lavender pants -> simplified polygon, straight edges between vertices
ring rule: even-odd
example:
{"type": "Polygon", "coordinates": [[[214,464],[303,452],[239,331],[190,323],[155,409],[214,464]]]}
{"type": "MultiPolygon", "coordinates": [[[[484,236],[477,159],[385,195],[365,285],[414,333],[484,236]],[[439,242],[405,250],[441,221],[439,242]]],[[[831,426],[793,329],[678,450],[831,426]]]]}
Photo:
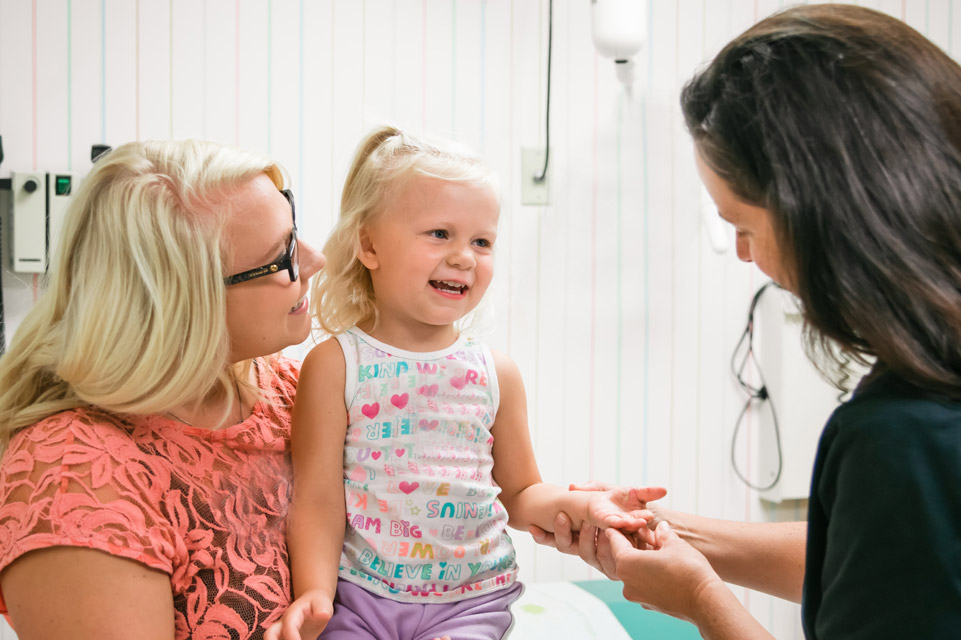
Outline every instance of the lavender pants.
{"type": "Polygon", "coordinates": [[[429,640],[447,635],[453,640],[502,640],[513,625],[513,618],[508,607],[522,594],[523,586],[519,583],[495,592],[450,603],[435,603],[429,604],[398,602],[372,593],[347,581],[339,580],[334,605],[334,615],[318,640],[429,640]]]}

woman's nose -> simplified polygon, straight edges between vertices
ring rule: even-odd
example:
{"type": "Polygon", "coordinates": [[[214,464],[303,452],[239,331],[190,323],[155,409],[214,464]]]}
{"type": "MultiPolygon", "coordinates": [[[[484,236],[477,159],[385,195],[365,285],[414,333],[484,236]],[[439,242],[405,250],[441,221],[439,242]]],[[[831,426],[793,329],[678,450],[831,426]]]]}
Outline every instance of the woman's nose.
{"type": "Polygon", "coordinates": [[[314,248],[310,243],[298,239],[300,271],[301,277],[308,278],[315,274],[325,266],[326,262],[326,258],[320,250],[314,248]]]}

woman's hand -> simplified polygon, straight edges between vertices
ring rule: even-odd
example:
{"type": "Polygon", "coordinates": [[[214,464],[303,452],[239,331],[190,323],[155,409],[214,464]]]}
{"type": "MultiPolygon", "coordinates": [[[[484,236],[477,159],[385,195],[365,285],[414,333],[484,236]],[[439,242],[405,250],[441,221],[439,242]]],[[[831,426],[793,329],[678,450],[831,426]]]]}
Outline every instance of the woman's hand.
{"type": "Polygon", "coordinates": [[[264,635],[264,640],[315,640],[325,628],[333,614],[333,607],[332,598],[325,592],[318,590],[312,590],[304,593],[293,602],[280,620],[271,625],[264,635]]]}
{"type": "Polygon", "coordinates": [[[706,558],[673,531],[665,520],[659,524],[654,532],[654,545],[649,547],[636,548],[634,542],[615,529],[609,529],[604,532],[613,564],[615,577],[624,583],[624,597],[631,601],[640,603],[651,609],[693,622],[696,614],[700,610],[698,601],[701,594],[718,586],[727,589],[706,558]]]}
{"type": "Polygon", "coordinates": [[[627,537],[615,529],[605,529],[603,537],[608,541],[616,579],[624,583],[623,595],[626,599],[640,603],[646,608],[692,622],[697,627],[702,637],[714,640],[773,640],[773,636],[752,617],[714,570],[707,558],[673,531],[668,522],[663,521],[654,530],[654,545],[650,548],[636,548],[627,537]]]}

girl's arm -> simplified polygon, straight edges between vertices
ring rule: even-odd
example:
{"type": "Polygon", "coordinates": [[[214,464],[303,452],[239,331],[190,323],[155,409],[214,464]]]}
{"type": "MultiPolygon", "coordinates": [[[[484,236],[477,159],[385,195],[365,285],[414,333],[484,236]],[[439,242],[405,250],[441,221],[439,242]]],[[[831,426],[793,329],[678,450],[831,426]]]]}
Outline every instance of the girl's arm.
{"type": "Polygon", "coordinates": [[[344,400],[346,368],[342,350],[337,339],[328,339],[317,346],[305,358],[301,371],[293,414],[291,445],[294,477],[293,498],[289,513],[287,539],[295,600],[282,619],[269,630],[266,639],[299,640],[303,638],[315,639],[326,625],[332,614],[346,521],[346,512],[343,477],[343,449],[348,417],[344,400]]]}
{"type": "Polygon", "coordinates": [[[52,547],[29,552],[9,565],[0,577],[4,598],[18,638],[22,640],[38,640],[52,638],[70,638],[80,640],[121,640],[132,638],[147,640],[172,640],[174,636],[174,610],[170,576],[133,560],[110,555],[97,550],[71,547],[52,547]]]}
{"type": "Polygon", "coordinates": [[[526,396],[522,379],[515,363],[503,354],[493,353],[500,392],[500,402],[492,430],[493,436],[494,478],[502,490],[500,498],[509,514],[509,524],[516,529],[528,530],[532,525],[553,532],[555,519],[560,511],[568,514],[573,520],[573,529],[578,529],[586,522],[635,530],[644,525],[642,518],[646,515],[644,501],[663,497],[663,489],[655,489],[653,494],[642,495],[629,488],[614,489],[609,491],[572,491],[542,482],[535,459],[528,429],[526,396]]]}

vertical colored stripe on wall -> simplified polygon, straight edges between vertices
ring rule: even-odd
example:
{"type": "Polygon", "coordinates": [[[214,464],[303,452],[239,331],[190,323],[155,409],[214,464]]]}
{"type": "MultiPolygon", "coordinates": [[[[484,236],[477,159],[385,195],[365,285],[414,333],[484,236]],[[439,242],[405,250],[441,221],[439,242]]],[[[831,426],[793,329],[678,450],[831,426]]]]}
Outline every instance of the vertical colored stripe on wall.
{"type": "Polygon", "coordinates": [[[107,144],[106,139],[106,5],[106,0],[101,0],[101,144],[107,144]]]}
{"type": "Polygon", "coordinates": [[[421,98],[422,102],[421,107],[421,128],[426,130],[427,116],[427,86],[428,82],[427,65],[427,46],[428,24],[427,16],[428,14],[427,0],[422,0],[422,37],[421,50],[422,54],[421,69],[422,76],[421,85],[421,98]]]}
{"type": "Polygon", "coordinates": [[[298,107],[298,158],[299,162],[297,186],[298,194],[303,203],[303,193],[305,176],[304,163],[304,140],[305,136],[304,117],[304,7],[304,0],[299,0],[299,30],[298,71],[299,84],[298,107]]]}
{"type": "Polygon", "coordinates": [[[947,46],[949,55],[954,56],[953,47],[953,43],[954,21],[953,14],[954,0],[949,0],[948,7],[948,31],[947,46]]]}
{"type": "MultiPolygon", "coordinates": [[[[642,383],[643,387],[642,400],[643,404],[642,417],[642,483],[647,483],[649,463],[649,449],[648,440],[649,432],[650,402],[650,259],[649,225],[650,207],[649,155],[648,150],[648,101],[642,97],[641,101],[642,113],[642,178],[643,200],[642,230],[643,314],[644,333],[643,338],[643,352],[642,383]]],[[[654,74],[653,53],[654,30],[653,25],[653,2],[648,2],[647,44],[645,48],[647,52],[647,82],[651,85],[654,74]]]]}
{"type": "Polygon", "coordinates": [[[457,5],[456,0],[451,0],[451,102],[450,129],[452,133],[456,132],[457,80],[457,18],[456,11],[457,5]]]}
{"type": "Polygon", "coordinates": [[[37,0],[32,0],[31,5],[31,62],[32,84],[32,170],[38,171],[38,63],[37,40],[37,0]]]}
{"type": "Polygon", "coordinates": [[[272,25],[273,12],[272,9],[273,0],[268,0],[267,11],[268,15],[267,20],[267,118],[267,151],[268,155],[272,155],[272,133],[273,111],[273,76],[272,72],[273,66],[272,25]]]}
{"type": "Polygon", "coordinates": [[[140,57],[140,0],[136,0],[135,7],[135,83],[135,98],[134,102],[135,106],[135,140],[141,140],[141,116],[140,57]]]}
{"type": "Polygon", "coordinates": [[[168,41],[168,126],[168,138],[174,139],[174,49],[175,45],[174,30],[174,15],[173,0],[169,0],[168,7],[169,18],[168,41]]]}
{"type": "Polygon", "coordinates": [[[235,42],[234,43],[234,79],[235,83],[234,90],[235,95],[234,110],[234,144],[239,146],[240,140],[240,107],[241,101],[240,96],[241,88],[241,62],[240,58],[241,40],[240,17],[241,11],[240,0],[235,0],[234,33],[235,42]]]}
{"type": "Polygon", "coordinates": [[[593,478],[595,474],[595,449],[596,369],[597,286],[597,246],[599,161],[598,163],[599,145],[599,125],[598,56],[595,51],[593,69],[593,120],[592,143],[592,187],[590,260],[591,268],[590,323],[588,330],[589,342],[588,383],[589,395],[589,417],[588,421],[589,435],[589,456],[588,477],[593,478]]]}
{"type": "Polygon", "coordinates": [[[67,49],[66,62],[66,67],[67,71],[66,78],[67,122],[67,167],[68,171],[73,170],[72,161],[72,0],[67,0],[66,29],[66,45],[67,49]]]}
{"type": "Polygon", "coordinates": [[[622,390],[624,377],[623,366],[623,272],[623,195],[622,191],[623,183],[622,160],[623,122],[624,101],[628,99],[627,89],[622,88],[617,100],[616,146],[616,255],[617,272],[616,277],[617,318],[616,331],[616,361],[617,381],[615,397],[615,480],[617,484],[621,484],[622,434],[622,390]]]}
{"type": "MultiPolygon", "coordinates": [[[[694,440],[695,462],[693,469],[694,477],[694,513],[700,513],[700,471],[702,467],[701,454],[701,430],[703,414],[701,408],[702,402],[695,402],[695,436],[694,440]]],[[[703,241],[704,231],[699,223],[698,228],[698,248],[696,252],[697,266],[697,294],[695,310],[697,318],[701,318],[702,300],[701,276],[703,272],[703,241]]],[[[700,397],[702,389],[700,387],[700,373],[703,369],[702,353],[703,345],[703,334],[702,325],[698,321],[696,331],[696,366],[694,373],[696,382],[694,398],[700,397]]],[[[702,0],[701,19],[701,49],[699,59],[705,59],[707,46],[707,0],[702,0]]],[[[700,193],[697,205],[700,206],[700,193]]]]}
{"type": "Polygon", "coordinates": [[[481,24],[480,43],[481,49],[480,53],[481,59],[480,84],[480,133],[481,145],[480,154],[486,153],[486,47],[486,10],[487,0],[482,0],[481,5],[481,24]]]}

